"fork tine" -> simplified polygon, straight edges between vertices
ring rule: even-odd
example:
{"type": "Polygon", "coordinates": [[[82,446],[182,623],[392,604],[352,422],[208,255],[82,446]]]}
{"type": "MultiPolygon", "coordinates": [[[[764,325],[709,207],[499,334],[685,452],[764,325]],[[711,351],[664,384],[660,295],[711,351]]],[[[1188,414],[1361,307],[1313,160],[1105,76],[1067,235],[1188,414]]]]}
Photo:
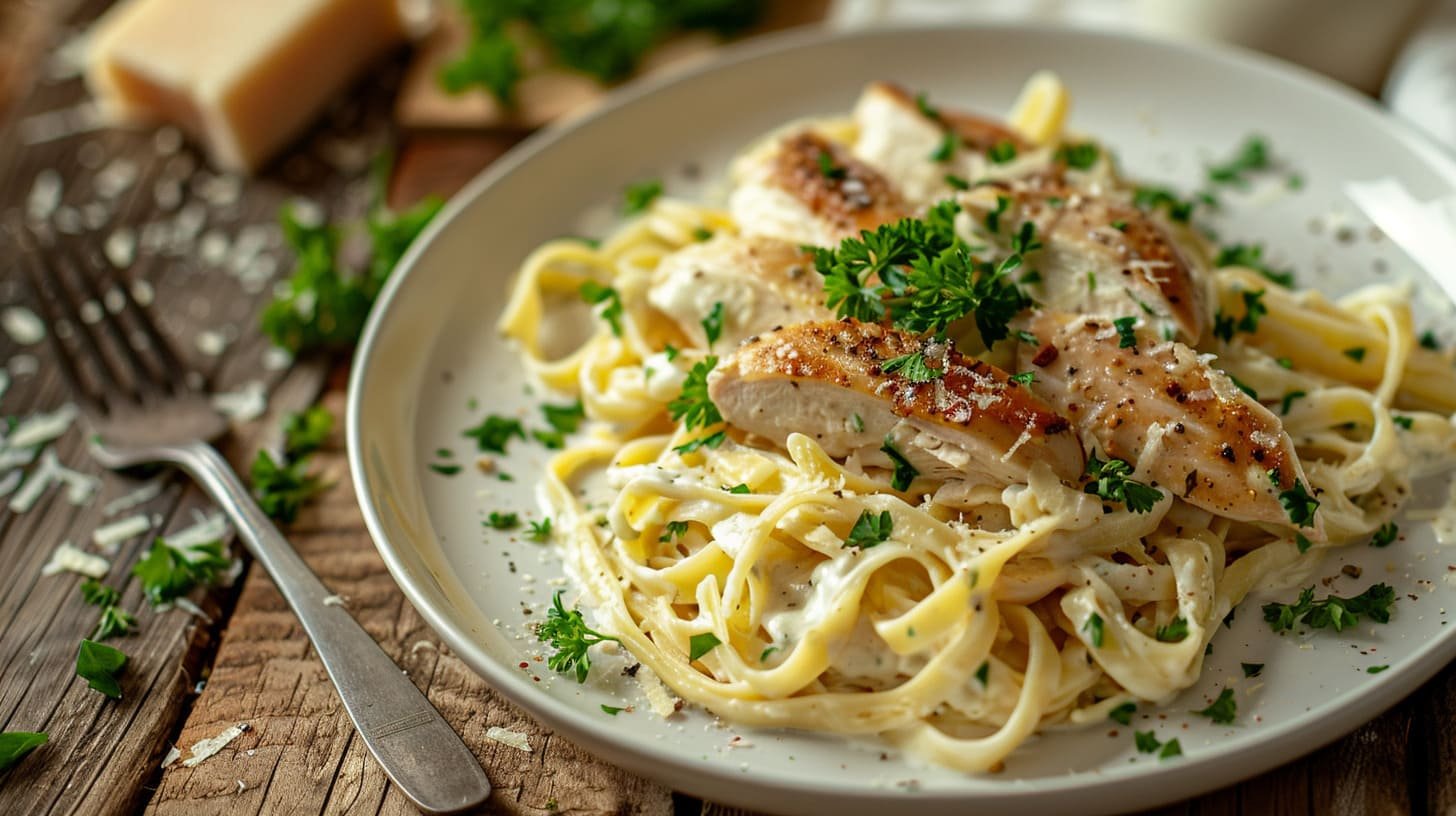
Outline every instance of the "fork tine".
{"type": "MultiPolygon", "coordinates": [[[[62,319],[55,306],[55,300],[70,303],[64,295],[51,299],[45,283],[41,260],[34,243],[25,232],[24,228],[11,224],[9,228],[13,238],[20,244],[21,266],[45,320],[49,326],[47,337],[56,357],[57,365],[72,391],[88,410],[102,414],[108,413],[107,404],[101,395],[87,388],[70,350],[56,330],[62,319]]],[[[97,352],[96,366],[102,377],[113,383],[112,375],[104,359],[97,352]]],[[[88,341],[95,342],[82,326],[75,330],[87,337],[88,341]]]]}
{"type": "Polygon", "coordinates": [[[104,252],[92,241],[88,241],[82,250],[91,262],[88,267],[97,271],[105,283],[115,290],[120,292],[123,299],[123,307],[146,336],[150,346],[155,352],[170,375],[163,378],[170,384],[192,387],[194,372],[185,365],[152,319],[149,310],[137,302],[131,290],[130,281],[111,262],[104,252]]]}
{"type": "Polygon", "coordinates": [[[89,271],[88,261],[79,256],[73,246],[59,247],[62,259],[75,277],[80,279],[88,295],[101,307],[102,321],[132,368],[132,379],[138,392],[150,391],[165,394],[173,392],[172,378],[166,375],[165,370],[160,371],[139,351],[125,325],[106,303],[104,295],[89,271]]]}

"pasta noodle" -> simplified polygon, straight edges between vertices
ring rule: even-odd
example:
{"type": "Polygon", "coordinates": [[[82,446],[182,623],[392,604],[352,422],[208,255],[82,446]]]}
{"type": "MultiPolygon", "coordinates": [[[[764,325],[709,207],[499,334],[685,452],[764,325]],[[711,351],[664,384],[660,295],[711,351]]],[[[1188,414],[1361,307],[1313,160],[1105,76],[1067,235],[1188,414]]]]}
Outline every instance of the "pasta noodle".
{"type": "MultiPolygon", "coordinates": [[[[519,346],[523,364],[545,387],[580,397],[592,431],[553,457],[540,486],[562,549],[597,624],[678,695],[735,723],[881,737],[931,761],[968,772],[991,771],[1037,730],[1093,724],[1127,701],[1165,702],[1195,682],[1219,622],[1251,591],[1283,584],[1309,573],[1322,550],[1363,540],[1396,514],[1416,477],[1443,470],[1456,458],[1456,435],[1447,415],[1456,408],[1456,382],[1448,356],[1417,346],[1407,291],[1374,285],[1336,301],[1273,284],[1253,268],[1228,267],[1209,272],[1212,307],[1238,314],[1245,293],[1258,292],[1267,311],[1255,328],[1221,343],[1204,334],[1197,349],[1218,354],[1216,366],[1265,400],[1287,431],[1320,509],[1323,538],[1226,517],[1164,490],[1145,513],[1105,500],[1037,463],[1015,484],[938,485],[913,493],[895,489],[866,461],[831,456],[807,428],[777,445],[731,428],[718,446],[690,445],[705,433],[674,424],[667,409],[708,351],[649,300],[664,260],[700,244],[705,231],[726,242],[747,229],[737,212],[676,200],[661,200],[596,247],[577,240],[550,241],[525,260],[500,326],[519,346]],[[620,306],[617,327],[589,316],[577,292],[588,282],[609,287],[620,306]],[[888,519],[894,534],[870,547],[850,543],[860,519],[888,519]]],[[[853,142],[860,129],[839,119],[810,126],[840,142],[853,142]]],[[[1163,442],[1161,426],[1149,435],[1135,478],[1144,479],[1163,442]]],[[[1121,185],[1105,166],[1085,175],[1089,188],[1121,185]]],[[[1050,161],[1061,124],[1028,164],[1050,161]]],[[[1178,234],[1190,255],[1207,254],[1196,236],[1178,234]]],[[[1011,364],[997,346],[984,359],[1011,364]]]]}

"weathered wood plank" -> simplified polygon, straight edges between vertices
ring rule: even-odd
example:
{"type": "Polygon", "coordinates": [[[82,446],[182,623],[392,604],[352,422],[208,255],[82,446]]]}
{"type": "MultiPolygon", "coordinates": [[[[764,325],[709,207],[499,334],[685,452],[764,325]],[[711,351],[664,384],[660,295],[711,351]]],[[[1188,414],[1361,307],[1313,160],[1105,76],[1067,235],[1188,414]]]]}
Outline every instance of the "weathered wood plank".
{"type": "MultiPolygon", "coordinates": [[[[147,812],[159,815],[188,813],[218,796],[229,795],[228,812],[410,812],[409,804],[389,784],[363,748],[297,621],[265,574],[255,567],[249,572],[207,683],[177,741],[184,746],[242,721],[253,728],[222,753],[191,769],[175,765],[166,771],[147,812]]],[[[530,814],[553,812],[670,814],[670,792],[619,770],[545,730],[501,699],[442,645],[400,593],[363,530],[341,452],[335,446],[318,454],[320,464],[340,481],[288,531],[291,541],[326,584],[346,598],[350,611],[451,722],[489,770],[495,790],[491,805],[500,812],[530,814]],[[533,750],[528,754],[484,738],[492,725],[528,733],[533,750]]],[[[340,412],[344,395],[335,389],[326,396],[325,405],[340,412]]]]}

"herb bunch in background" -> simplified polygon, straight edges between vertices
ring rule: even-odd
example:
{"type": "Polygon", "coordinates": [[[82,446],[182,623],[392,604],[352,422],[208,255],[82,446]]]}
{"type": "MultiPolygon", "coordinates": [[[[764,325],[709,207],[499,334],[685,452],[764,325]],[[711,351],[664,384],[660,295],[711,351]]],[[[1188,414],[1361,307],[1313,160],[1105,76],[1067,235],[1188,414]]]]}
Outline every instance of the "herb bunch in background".
{"type": "Polygon", "coordinates": [[[763,0],[460,0],[460,6],[471,32],[464,52],[440,72],[440,85],[453,94],[479,87],[508,108],[516,103],[515,89],[522,75],[522,46],[540,44],[553,62],[584,73],[604,82],[620,81],[635,70],[646,53],[668,35],[679,30],[706,30],[727,37],[757,22],[765,6],[763,0]]]}
{"type": "Polygon", "coordinates": [[[297,355],[313,351],[347,351],[355,345],[374,302],[401,256],[444,204],[439,198],[430,197],[404,212],[395,213],[376,206],[362,224],[370,242],[369,260],[363,270],[345,268],[339,257],[340,244],[346,230],[340,225],[313,222],[301,217],[297,209],[287,205],[279,215],[285,240],[295,255],[295,266],[285,294],[277,297],[265,308],[261,319],[262,331],[273,343],[297,355]]]}

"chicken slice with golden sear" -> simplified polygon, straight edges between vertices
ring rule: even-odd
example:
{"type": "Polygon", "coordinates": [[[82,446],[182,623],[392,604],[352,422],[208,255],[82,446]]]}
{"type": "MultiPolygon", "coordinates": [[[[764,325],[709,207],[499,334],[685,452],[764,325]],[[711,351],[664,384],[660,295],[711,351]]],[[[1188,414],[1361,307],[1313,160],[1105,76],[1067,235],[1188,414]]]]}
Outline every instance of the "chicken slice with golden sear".
{"type": "Polygon", "coordinates": [[[735,188],[730,195],[729,208],[744,234],[768,236],[797,244],[832,246],[842,239],[910,215],[910,210],[893,182],[831,140],[809,129],[770,138],[737,161],[734,171],[735,188]]]}
{"type": "Polygon", "coordinates": [[[773,238],[718,235],[705,242],[687,247],[664,258],[655,270],[647,298],[654,307],[672,319],[680,329],[697,347],[733,349],[746,337],[803,321],[831,319],[834,315],[824,304],[823,277],[815,270],[812,256],[793,244],[773,238]],[[710,346],[704,325],[716,312],[720,315],[721,334],[710,346]]]}
{"type": "Polygon", "coordinates": [[[1077,481],[1083,469],[1083,451],[1068,423],[1037,396],[996,367],[961,355],[947,344],[928,341],[892,328],[849,319],[798,324],[748,340],[709,376],[709,394],[729,424],[783,445],[794,431],[813,437],[829,455],[839,458],[855,455],[866,465],[892,468],[891,447],[922,475],[937,480],[1004,485],[1024,481],[1033,463],[1044,462],[1063,480],[1077,481]]]}
{"type": "Polygon", "coordinates": [[[1296,524],[1281,500],[1281,492],[1297,498],[1309,485],[1292,443],[1277,417],[1184,344],[1166,340],[1124,321],[1044,312],[1031,319],[1030,328],[1041,344],[1021,346],[1021,367],[1036,373],[1033,389],[1072,422],[1089,449],[1098,448],[1105,456],[1126,461],[1148,480],[1196,506],[1232,519],[1298,529],[1311,540],[1322,540],[1324,531],[1317,517],[1296,524]]]}
{"type": "Polygon", "coordinates": [[[1015,190],[1002,186],[980,187],[961,199],[967,211],[990,231],[1003,235],[1015,234],[1023,223],[1030,222],[1043,246],[1027,263],[1042,279],[1027,286],[1035,298],[1049,309],[1112,319],[1128,315],[1141,315],[1162,337],[1175,335],[1191,345],[1197,342],[1207,326],[1209,305],[1212,301],[1204,259],[1196,249],[1185,249],[1172,236],[1171,229],[1130,203],[1069,188],[1025,189],[1015,190]]]}
{"type": "Polygon", "coordinates": [[[858,133],[853,149],[856,156],[899,184],[904,198],[921,209],[954,195],[956,189],[947,179],[948,174],[969,182],[987,179],[1019,179],[1034,185],[1061,178],[1061,168],[1052,161],[1052,151],[1038,148],[1005,124],[986,117],[920,103],[905,89],[892,83],[876,82],[867,85],[852,114],[858,133]],[[989,156],[994,150],[1001,161],[993,161],[989,156]]]}

